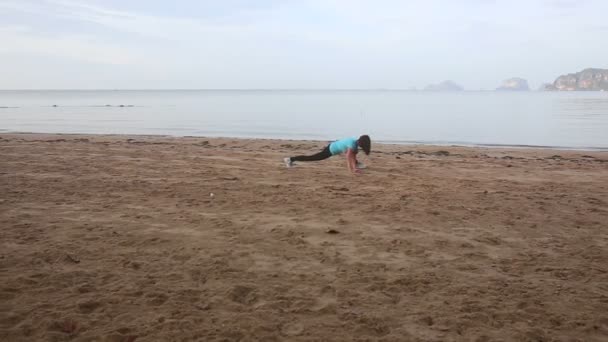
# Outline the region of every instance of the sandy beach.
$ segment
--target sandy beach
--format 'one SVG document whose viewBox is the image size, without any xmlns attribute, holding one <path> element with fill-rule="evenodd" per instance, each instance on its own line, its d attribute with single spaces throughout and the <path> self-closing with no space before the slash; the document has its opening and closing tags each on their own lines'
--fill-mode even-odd
<svg viewBox="0 0 608 342">
<path fill-rule="evenodd" d="M 323 142 L 147 136 L 0 134 L 0 341 L 12 341 L 462 341 L 608 341 L 608 152 L 420 146 L 374 145 L 372 155 L 361 159 L 369 166 L 359 177 L 348 174 L 343 157 L 285 169 L 282 157 L 315 152 L 324 146 Z"/>
</svg>

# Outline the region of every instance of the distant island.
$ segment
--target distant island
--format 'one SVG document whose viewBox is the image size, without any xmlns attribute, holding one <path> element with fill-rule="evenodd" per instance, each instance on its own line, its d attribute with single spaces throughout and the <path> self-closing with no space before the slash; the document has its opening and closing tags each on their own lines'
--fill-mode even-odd
<svg viewBox="0 0 608 342">
<path fill-rule="evenodd" d="M 506 80 L 502 82 L 501 86 L 495 89 L 498 91 L 529 91 L 530 89 L 527 80 L 526 80 L 522 78 L 515 77 Z"/>
<path fill-rule="evenodd" d="M 452 81 L 448 80 L 442 82 L 441 83 L 428 85 L 424 90 L 427 91 L 463 91 L 464 89 L 462 86 Z"/>
<path fill-rule="evenodd" d="M 548 91 L 608 91 L 608 69 L 588 68 L 579 72 L 560 76 L 551 84 L 546 85 L 543 90 Z"/>
</svg>

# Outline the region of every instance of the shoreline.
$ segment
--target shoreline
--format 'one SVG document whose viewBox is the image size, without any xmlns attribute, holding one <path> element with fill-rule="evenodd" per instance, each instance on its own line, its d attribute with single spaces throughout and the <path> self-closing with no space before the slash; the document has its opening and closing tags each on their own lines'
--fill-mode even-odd
<svg viewBox="0 0 608 342">
<path fill-rule="evenodd" d="M 66 88 L 38 89 L 33 88 L 29 89 L 0 89 L 0 92 L 102 92 L 169 92 L 174 91 L 197 92 L 410 92 L 433 93 L 449 93 L 454 94 L 472 92 L 491 92 L 502 93 L 506 90 L 491 89 L 466 89 L 454 91 L 417 89 L 403 88 L 279 88 L 275 89 L 271 88 L 197 88 L 176 89 L 150 88 L 139 89 L 135 88 L 119 89 L 107 88 L 97 89 L 93 88 L 87 89 L 72 89 Z M 599 93 L 607 91 L 603 89 L 594 90 L 590 89 L 564 90 L 549 90 L 531 89 L 523 91 L 515 91 L 507 90 L 505 92 L 522 94 L 537 93 Z"/>
<path fill-rule="evenodd" d="M 608 147 L 577 147 L 555 146 L 517 144 L 470 143 L 464 142 L 439 142 L 380 140 L 372 140 L 373 144 L 404 146 L 417 146 L 440 147 L 469 148 L 503 149 L 526 150 L 541 150 L 603 153 L 608 152 Z M 204 136 L 182 135 L 160 134 L 125 134 L 103 133 L 53 133 L 37 132 L 17 131 L 13 132 L 0 130 L 0 135 L 47 135 L 70 136 L 95 136 L 118 137 L 178 138 L 211 139 L 226 139 L 249 140 L 276 141 L 308 142 L 311 143 L 326 143 L 326 140 L 308 139 L 258 138 L 260 137 L 242 137 L 220 136 Z"/>
</svg>

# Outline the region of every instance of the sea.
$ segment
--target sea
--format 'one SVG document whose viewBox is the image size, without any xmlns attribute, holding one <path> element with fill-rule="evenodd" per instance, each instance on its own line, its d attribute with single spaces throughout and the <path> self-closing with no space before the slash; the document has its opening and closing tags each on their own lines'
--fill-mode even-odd
<svg viewBox="0 0 608 342">
<path fill-rule="evenodd" d="M 542 147 L 593 150 L 608 150 L 608 92 L 506 92 L 486 91 L 436 92 L 393 90 L 0 90 L 0 132 L 119 134 L 320 140 L 327 141 L 368 133 L 374 141 L 402 144 L 417 144 L 489 146 Z"/>
</svg>

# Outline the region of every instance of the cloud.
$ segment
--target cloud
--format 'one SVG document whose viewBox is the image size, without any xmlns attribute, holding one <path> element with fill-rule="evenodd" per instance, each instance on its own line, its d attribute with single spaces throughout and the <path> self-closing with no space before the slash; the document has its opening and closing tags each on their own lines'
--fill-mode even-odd
<svg viewBox="0 0 608 342">
<path fill-rule="evenodd" d="M 70 60 L 91 63 L 110 64 L 117 65 L 134 64 L 141 60 L 140 58 L 127 49 L 103 43 L 96 42 L 90 37 L 75 35 L 51 38 L 40 35 L 25 26 L 17 26 L 13 27 L 5 27 L 0 29 L 0 53 L 7 54 L 29 54 L 69 58 Z"/>
<path fill-rule="evenodd" d="M 588 1 L 582 0 L 551 0 L 547 2 L 548 6 L 551 7 L 561 9 L 569 9 L 578 8 L 586 5 Z"/>
<path fill-rule="evenodd" d="M 606 60 L 606 49 L 599 42 L 605 34 L 604 14 L 607 2 L 589 0 L 580 5 L 578 1 L 556 0 L 430 0 L 426 1 L 402 0 L 263 0 L 257 1 L 235 0 L 213 1 L 180 0 L 180 6 L 161 0 L 0 0 L 0 54 L 25 55 L 43 65 L 51 65 L 58 60 L 83 62 L 82 70 L 104 70 L 104 76 L 139 81 L 144 74 L 169 82 L 231 87 L 312 87 L 333 84 L 337 87 L 360 85 L 364 87 L 422 84 L 444 78 L 454 78 L 466 84 L 467 77 L 484 80 L 469 83 L 485 83 L 492 87 L 502 78 L 518 73 L 532 61 L 539 61 L 548 69 L 550 65 L 566 65 L 565 60 L 581 60 L 592 50 L 594 58 Z M 503 70 L 495 81 L 490 73 L 499 68 Z M 552 66 L 558 74 L 563 67 Z M 554 56 L 567 56 L 560 61 Z M 120 68 L 123 64 L 133 68 Z"/>
<path fill-rule="evenodd" d="M 173 41 L 194 41 L 208 39 L 220 35 L 224 38 L 246 38 L 254 35 L 263 36 L 281 36 L 284 32 L 271 30 L 265 24 L 280 16 L 281 6 L 262 6 L 226 7 L 215 16 L 209 15 L 196 18 L 192 17 L 181 17 L 166 15 L 156 15 L 139 12 L 112 9 L 102 6 L 80 1 L 66 0 L 47 0 L 57 8 L 56 14 L 66 19 L 97 24 L 113 30 L 147 37 Z"/>
</svg>

